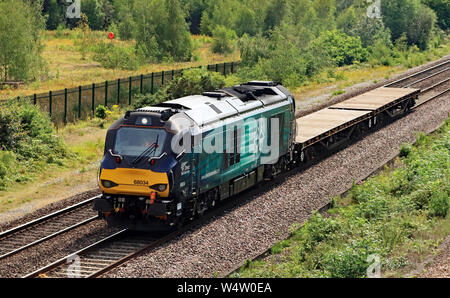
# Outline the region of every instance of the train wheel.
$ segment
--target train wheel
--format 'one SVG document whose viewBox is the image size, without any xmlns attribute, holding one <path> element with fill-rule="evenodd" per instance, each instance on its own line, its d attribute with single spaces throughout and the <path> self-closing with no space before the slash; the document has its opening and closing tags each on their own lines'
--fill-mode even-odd
<svg viewBox="0 0 450 298">
<path fill-rule="evenodd" d="M 317 157 L 317 154 L 316 150 L 312 147 L 310 147 L 306 149 L 306 163 L 311 164 L 315 161 Z"/>
<path fill-rule="evenodd" d="M 305 163 L 306 158 L 305 154 L 306 153 L 302 150 L 300 154 L 300 161 L 301 163 Z"/>
</svg>

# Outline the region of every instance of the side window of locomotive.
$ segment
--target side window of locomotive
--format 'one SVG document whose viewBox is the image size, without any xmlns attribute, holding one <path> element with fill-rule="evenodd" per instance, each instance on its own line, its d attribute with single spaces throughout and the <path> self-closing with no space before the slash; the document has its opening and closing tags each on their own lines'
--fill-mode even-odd
<svg viewBox="0 0 450 298">
<path fill-rule="evenodd" d="M 236 127 L 235 130 L 235 136 L 234 134 L 235 142 L 235 161 L 236 163 L 240 163 L 241 159 L 241 149 L 242 129 Z"/>
<path fill-rule="evenodd" d="M 237 127 L 234 127 L 232 140 L 233 150 L 233 151 L 231 159 L 231 165 L 233 165 L 239 163 L 240 163 L 241 157 L 241 129 Z"/>
<path fill-rule="evenodd" d="M 278 123 L 278 129 L 277 133 L 278 137 L 278 146 L 282 146 L 283 144 L 284 130 L 284 113 L 274 115 L 270 116 L 271 117 L 267 119 L 267 144 L 270 148 L 272 145 L 272 137 L 277 137 L 272 135 L 274 132 L 272 132 L 272 128 L 273 124 L 272 121 L 277 121 Z"/>
<path fill-rule="evenodd" d="M 232 131 L 225 132 L 224 137 L 224 141 L 225 147 L 224 145 L 223 162 L 223 168 L 224 170 L 238 163 L 240 163 L 241 159 L 241 130 L 240 128 L 235 127 Z"/>
</svg>

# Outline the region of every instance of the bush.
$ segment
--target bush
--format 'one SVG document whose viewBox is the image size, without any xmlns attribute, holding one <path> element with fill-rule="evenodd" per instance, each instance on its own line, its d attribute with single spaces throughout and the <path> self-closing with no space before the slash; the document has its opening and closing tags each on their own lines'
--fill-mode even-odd
<svg viewBox="0 0 450 298">
<path fill-rule="evenodd" d="M 414 203 L 415 208 L 419 210 L 426 208 L 429 204 L 432 194 L 431 188 L 430 187 L 426 187 L 421 189 L 420 189 L 413 192 L 409 195 L 410 200 Z"/>
<path fill-rule="evenodd" d="M 71 156 L 62 141 L 62 140 L 55 136 L 51 121 L 48 115 L 40 111 L 38 107 L 30 104 L 25 100 L 9 100 L 0 110 L 0 189 L 6 189 L 9 184 L 15 181 L 17 182 L 26 180 L 44 164 L 61 164 L 61 160 Z"/>
<path fill-rule="evenodd" d="M 379 65 L 390 66 L 394 65 L 393 52 L 389 46 L 382 40 L 380 39 L 375 41 L 373 46 L 371 47 L 370 48 L 370 63 L 373 65 Z"/>
<path fill-rule="evenodd" d="M 141 60 L 139 56 L 134 48 L 125 47 L 116 45 L 114 42 L 105 42 L 98 45 L 95 50 L 96 54 L 94 55 L 93 59 L 98 62 L 104 67 L 110 69 L 115 69 L 117 68 L 127 70 L 136 70 L 140 65 Z"/>
<path fill-rule="evenodd" d="M 446 217 L 448 213 L 450 207 L 449 200 L 449 194 L 446 192 L 441 191 L 441 192 L 436 193 L 431 197 L 430 202 L 430 215 L 438 217 Z"/>
<path fill-rule="evenodd" d="M 201 94 L 206 91 L 212 91 L 225 87 L 225 77 L 215 72 L 211 72 L 204 69 L 200 69 L 196 68 L 196 69 L 185 70 L 182 76 L 174 79 L 163 89 L 158 90 L 155 94 L 151 94 L 139 95 L 135 97 L 135 102 L 134 107 L 137 108 L 154 105 L 166 101 L 191 95 Z"/>
<path fill-rule="evenodd" d="M 337 30 L 332 31 L 327 31 L 322 33 L 317 39 L 313 41 L 312 47 L 316 49 L 323 49 L 328 55 L 336 65 L 340 66 L 353 64 L 354 60 L 355 61 L 363 62 L 367 60 L 368 54 L 367 50 L 362 47 L 361 41 L 359 37 L 355 37 L 349 36 L 342 32 Z"/>
<path fill-rule="evenodd" d="M 401 158 L 405 158 L 409 156 L 411 152 L 412 148 L 413 147 L 409 144 L 403 144 L 400 150 L 400 152 L 399 157 Z"/>
<path fill-rule="evenodd" d="M 367 261 L 368 257 L 371 253 L 370 245 L 368 241 L 362 240 L 348 245 L 343 249 L 333 251 L 328 253 L 325 257 L 325 268 L 329 276 L 333 278 L 359 278 L 366 277 L 366 273 L 369 266 Z"/>
<path fill-rule="evenodd" d="M 356 210 L 356 214 L 360 217 L 362 217 L 368 220 L 379 220 L 381 219 L 388 213 L 389 209 L 388 203 L 386 199 L 382 198 L 374 198 L 369 200 L 368 200 L 357 205 Z"/>
<path fill-rule="evenodd" d="M 303 247 L 306 251 L 311 251 L 319 243 L 333 236 L 338 229 L 340 229 L 340 226 L 338 222 L 334 220 L 329 218 L 325 218 L 319 213 L 314 213 L 308 221 L 301 230 L 304 238 Z"/>
<path fill-rule="evenodd" d="M 235 41 L 237 37 L 235 31 L 230 29 L 228 29 L 224 26 L 217 26 L 213 32 L 214 42 L 213 40 L 212 49 L 212 53 L 228 54 L 232 53 L 235 47 Z"/>
<path fill-rule="evenodd" d="M 106 119 L 107 115 L 107 108 L 105 106 L 101 105 L 100 105 L 96 107 L 95 114 L 96 117 L 102 119 Z"/>
</svg>

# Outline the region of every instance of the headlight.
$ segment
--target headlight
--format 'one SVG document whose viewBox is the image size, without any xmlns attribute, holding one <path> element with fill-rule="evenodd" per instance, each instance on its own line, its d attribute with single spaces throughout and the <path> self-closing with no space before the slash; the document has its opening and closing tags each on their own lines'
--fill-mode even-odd
<svg viewBox="0 0 450 298">
<path fill-rule="evenodd" d="M 150 186 L 150 188 L 159 192 L 164 192 L 167 188 L 167 184 L 155 184 L 157 185 Z"/>
<path fill-rule="evenodd" d="M 101 181 L 103 186 L 103 187 L 108 188 L 110 188 L 118 186 L 119 185 L 111 181 L 107 180 L 103 180 Z"/>
</svg>

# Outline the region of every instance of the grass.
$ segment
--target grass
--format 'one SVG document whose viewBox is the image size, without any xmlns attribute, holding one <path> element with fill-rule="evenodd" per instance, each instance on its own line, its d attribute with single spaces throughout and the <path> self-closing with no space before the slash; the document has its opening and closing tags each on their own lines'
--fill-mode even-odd
<svg viewBox="0 0 450 298">
<path fill-rule="evenodd" d="M 384 277 L 397 277 L 410 276 L 431 255 L 435 254 L 440 244 L 450 233 L 450 217 L 449 213 L 450 195 L 450 117 L 437 133 L 427 136 L 418 133 L 417 145 L 402 150 L 403 158 L 397 160 L 397 165 L 392 168 L 387 168 L 380 174 L 361 184 L 355 184 L 347 196 L 333 199 L 333 207 L 327 215 L 315 214 L 300 228 L 295 227 L 291 228 L 291 237 L 276 244 L 272 247 L 270 256 L 254 262 L 247 261 L 233 277 L 242 277 L 246 278 L 265 277 L 366 277 L 370 256 L 379 256 L 381 263 L 381 270 Z"/>
<path fill-rule="evenodd" d="M 94 52 L 88 47 L 85 58 L 78 45 L 80 38 L 75 31 L 65 30 L 62 35 L 58 36 L 56 31 L 47 31 L 43 38 L 44 50 L 43 55 L 48 64 L 48 75 L 39 81 L 26 84 L 18 89 L 8 88 L 0 91 L 0 99 L 47 92 L 50 90 L 58 90 L 96 83 L 122 78 L 166 70 L 194 67 L 202 65 L 213 64 L 240 60 L 239 50 L 235 50 L 232 54 L 227 55 L 223 55 L 212 53 L 211 49 L 212 43 L 212 38 L 205 36 L 193 36 L 192 38 L 195 50 L 193 61 L 180 63 L 171 61 L 155 64 L 147 64 L 143 65 L 136 70 L 107 69 L 103 67 L 97 62 L 93 60 Z M 107 32 L 95 31 L 90 33 L 89 38 L 95 41 L 107 40 Z M 113 42 L 124 47 L 134 47 L 134 41 L 128 41 L 114 40 Z"/>
</svg>

